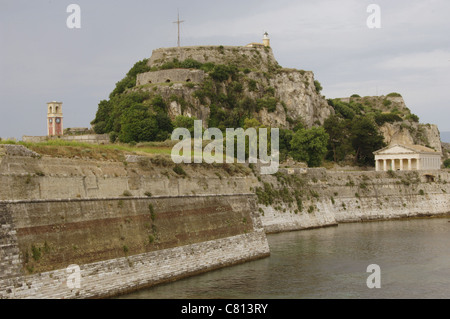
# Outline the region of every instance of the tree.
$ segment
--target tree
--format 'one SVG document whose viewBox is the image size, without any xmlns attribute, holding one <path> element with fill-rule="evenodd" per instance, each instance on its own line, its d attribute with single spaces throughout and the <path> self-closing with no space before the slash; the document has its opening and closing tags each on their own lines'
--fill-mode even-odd
<svg viewBox="0 0 450 319">
<path fill-rule="evenodd" d="M 316 167 L 320 166 L 326 154 L 327 150 L 327 146 L 329 135 L 325 131 L 324 127 L 314 127 L 310 129 L 301 129 L 296 132 L 293 137 L 291 141 L 291 154 L 294 159 L 298 161 L 303 161 L 307 162 L 308 166 L 312 167 Z"/>
<path fill-rule="evenodd" d="M 376 125 L 369 117 L 358 116 L 353 119 L 351 126 L 351 141 L 354 149 L 356 153 L 356 160 L 359 164 L 366 165 L 374 165 L 374 157 L 373 152 L 386 146 L 384 142 L 384 138 L 379 132 Z"/>
<path fill-rule="evenodd" d="M 180 115 L 176 117 L 173 123 L 174 128 L 184 128 L 188 129 L 191 134 L 192 136 L 194 132 L 194 121 L 198 119 L 194 117 L 182 116 L 184 115 Z"/>
<path fill-rule="evenodd" d="M 294 135 L 294 132 L 290 130 L 284 129 L 280 129 L 279 134 L 279 140 L 280 156 L 280 160 L 282 161 L 286 160 L 288 156 L 292 149 L 291 148 L 291 142 Z"/>
<path fill-rule="evenodd" d="M 150 115 L 148 108 L 142 105 L 134 105 L 134 106 L 124 111 L 121 117 L 121 129 L 119 134 L 119 138 L 120 142 L 127 143 L 133 142 L 154 141 L 158 133 L 158 123 L 155 117 Z"/>
<path fill-rule="evenodd" d="M 351 153 L 353 150 L 352 144 L 350 142 L 350 133 L 349 124 L 352 123 L 348 120 L 344 120 L 340 118 L 336 115 L 331 115 L 324 123 L 324 130 L 328 133 L 329 137 L 327 148 L 328 148 L 328 153 L 327 158 L 336 162 L 343 161 L 347 155 Z"/>
</svg>

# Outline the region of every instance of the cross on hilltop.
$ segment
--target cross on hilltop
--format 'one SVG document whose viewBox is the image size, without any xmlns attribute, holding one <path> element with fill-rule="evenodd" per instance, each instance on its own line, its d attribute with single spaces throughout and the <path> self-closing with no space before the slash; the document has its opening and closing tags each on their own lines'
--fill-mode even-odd
<svg viewBox="0 0 450 319">
<path fill-rule="evenodd" d="M 179 13 L 178 11 L 178 16 L 177 21 L 173 22 L 174 23 L 178 24 L 178 48 L 180 48 L 180 27 L 181 23 L 185 22 L 184 20 L 180 20 Z"/>
</svg>

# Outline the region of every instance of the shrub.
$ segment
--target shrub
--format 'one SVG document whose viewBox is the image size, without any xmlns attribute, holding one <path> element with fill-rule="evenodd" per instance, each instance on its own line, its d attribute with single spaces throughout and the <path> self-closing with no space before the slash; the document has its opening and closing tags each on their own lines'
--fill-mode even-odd
<svg viewBox="0 0 450 319">
<path fill-rule="evenodd" d="M 126 190 L 125 190 L 122 195 L 126 197 L 131 197 L 132 195 L 130 191 Z"/>
<path fill-rule="evenodd" d="M 402 121 L 402 119 L 399 115 L 391 113 L 380 113 L 375 115 L 375 122 L 380 126 L 387 122 L 389 123 L 400 122 Z"/>
<path fill-rule="evenodd" d="M 227 80 L 231 77 L 232 79 L 236 74 L 238 69 L 234 66 L 222 65 L 216 65 L 210 74 L 211 78 L 212 78 L 217 81 L 222 82 Z"/>
<path fill-rule="evenodd" d="M 151 216 L 152 221 L 155 221 L 156 219 L 156 214 L 154 210 L 154 208 L 152 204 L 149 204 L 149 209 Z"/>
<path fill-rule="evenodd" d="M 177 174 L 181 176 L 185 176 L 187 175 L 183 168 L 179 165 L 176 165 L 173 169 L 173 171 Z"/>
<path fill-rule="evenodd" d="M 418 116 L 414 114 L 410 114 L 406 116 L 405 119 L 411 121 L 418 123 L 420 120 Z"/>
<path fill-rule="evenodd" d="M 41 257 L 41 249 L 33 245 L 31 247 L 32 252 L 32 256 L 35 261 L 39 261 L 39 260 Z"/>
<path fill-rule="evenodd" d="M 402 97 L 402 95 L 398 93 L 394 92 L 389 94 L 388 93 L 387 97 Z"/>
<path fill-rule="evenodd" d="M 314 82 L 315 88 L 317 93 L 320 93 L 322 90 L 323 89 L 319 81 L 315 80 Z"/>
<path fill-rule="evenodd" d="M 445 168 L 450 168 L 450 159 L 448 159 L 443 162 L 445 163 L 443 163 Z"/>
<path fill-rule="evenodd" d="M 421 189 L 419 192 L 419 195 L 424 196 L 425 194 L 424 190 Z"/>
<path fill-rule="evenodd" d="M 389 170 L 387 173 L 390 178 L 395 178 L 396 177 L 396 173 L 392 170 Z"/>
<path fill-rule="evenodd" d="M 276 98 L 270 97 L 269 98 L 263 99 L 259 99 L 255 102 L 257 102 L 258 109 L 262 109 L 265 108 L 269 111 L 267 112 L 276 112 L 277 102 Z"/>
</svg>

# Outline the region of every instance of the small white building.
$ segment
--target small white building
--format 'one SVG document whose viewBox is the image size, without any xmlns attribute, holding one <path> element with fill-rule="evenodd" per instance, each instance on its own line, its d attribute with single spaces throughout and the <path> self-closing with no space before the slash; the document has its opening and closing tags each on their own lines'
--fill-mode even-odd
<svg viewBox="0 0 450 319">
<path fill-rule="evenodd" d="M 374 152 L 376 167 L 376 171 L 387 171 L 391 170 L 395 171 L 418 170 L 438 170 L 441 168 L 442 154 L 432 149 L 419 145 L 407 145 L 395 144 Z"/>
</svg>

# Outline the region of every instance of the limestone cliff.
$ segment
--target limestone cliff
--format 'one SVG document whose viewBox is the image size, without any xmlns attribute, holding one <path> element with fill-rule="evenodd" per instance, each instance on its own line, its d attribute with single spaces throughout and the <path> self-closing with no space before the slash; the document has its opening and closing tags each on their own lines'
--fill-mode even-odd
<svg viewBox="0 0 450 319">
<path fill-rule="evenodd" d="M 243 86 L 238 93 L 238 102 L 246 100 L 253 104 L 257 104 L 258 100 L 274 98 L 274 107 L 270 109 L 262 107 L 253 112 L 253 116 L 265 125 L 289 128 L 300 121 L 309 127 L 323 123 L 334 111 L 327 103 L 316 86 L 313 72 L 300 70 L 281 68 L 275 58 L 271 48 L 224 47 L 211 46 L 213 47 L 189 47 L 160 49 L 154 50 L 148 64 L 152 71 L 139 75 L 137 80 L 138 88 L 144 90 L 161 94 L 165 100 L 170 103 L 169 114 L 172 119 L 179 115 L 194 116 L 207 123 L 210 116 L 210 106 L 215 103 L 210 98 L 202 99 L 195 93 L 202 90 L 206 86 L 210 86 L 208 74 L 203 82 L 203 75 L 191 77 L 187 75 L 185 69 L 160 70 L 166 65 L 174 61 L 195 60 L 202 64 L 211 63 L 218 65 L 233 65 L 239 69 L 239 83 Z M 235 83 L 230 79 L 221 83 L 215 83 L 216 92 L 225 97 L 235 93 Z"/>
<path fill-rule="evenodd" d="M 428 146 L 439 152 L 442 152 L 442 148 L 441 144 L 439 131 L 437 125 L 427 124 L 422 124 L 412 122 L 408 123 L 386 123 L 380 128 L 385 138 L 385 142 L 388 144 L 412 144 Z"/>
</svg>

